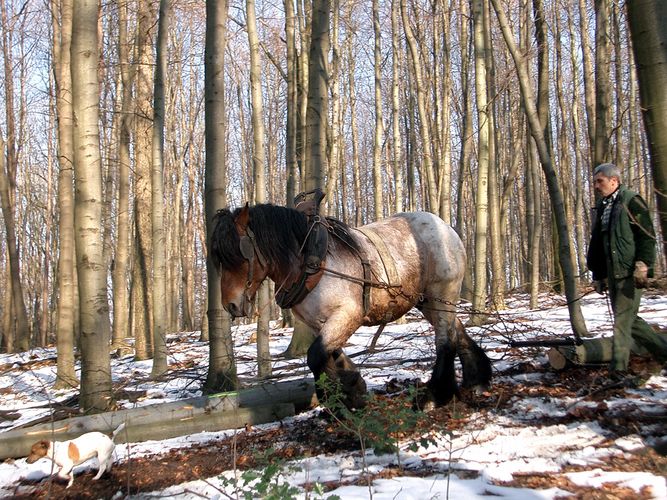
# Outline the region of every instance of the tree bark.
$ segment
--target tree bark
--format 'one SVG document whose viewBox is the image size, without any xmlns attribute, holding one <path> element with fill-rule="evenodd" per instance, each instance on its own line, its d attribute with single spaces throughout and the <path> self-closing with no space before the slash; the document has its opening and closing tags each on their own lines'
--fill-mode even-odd
<svg viewBox="0 0 667 500">
<path fill-rule="evenodd" d="M 569 238 L 570 231 L 567 223 L 562 194 L 556 173 L 553 167 L 539 118 L 530 79 L 526 67 L 522 63 L 523 59 L 517 48 L 507 20 L 498 0 L 491 0 L 499 22 L 506 43 L 514 61 L 519 78 L 520 87 L 532 136 L 535 141 L 540 161 L 546 180 L 558 233 L 558 243 L 560 265 L 563 277 L 565 291 L 571 323 L 575 335 L 582 336 L 586 335 L 587 331 L 577 294 L 576 277 L 570 249 Z"/>
<path fill-rule="evenodd" d="M 314 0 L 311 27 L 310 46 L 308 70 L 308 102 L 306 116 L 306 143 L 307 159 L 305 167 L 304 189 L 308 191 L 323 186 L 324 174 L 327 170 L 327 157 L 326 153 L 328 116 L 328 57 L 330 45 L 329 32 L 330 0 Z M 289 357 L 296 357 L 305 354 L 312 343 L 315 332 L 302 322 L 296 320 L 291 342 L 284 354 Z"/>
<path fill-rule="evenodd" d="M 253 139 L 252 152 L 253 176 L 255 192 L 255 203 L 266 203 L 266 185 L 265 130 L 263 118 L 263 103 L 261 83 L 261 67 L 254 0 L 246 0 L 246 27 L 248 36 L 250 56 L 250 76 L 252 116 L 252 131 Z M 257 347 L 258 377 L 267 378 L 272 374 L 269 340 L 270 301 L 268 280 L 264 280 L 257 293 L 258 310 L 257 333 Z"/>
<path fill-rule="evenodd" d="M 382 78 L 381 67 L 382 63 L 381 42 L 381 34 L 379 12 L 379 0 L 372 0 L 372 13 L 374 36 L 374 107 L 375 111 L 374 122 L 373 149 L 373 184 L 374 216 L 375 220 L 380 220 L 383 216 L 383 198 L 382 194 L 383 190 L 382 173 L 382 146 L 384 133 L 382 107 L 382 87 L 381 82 Z"/>
<path fill-rule="evenodd" d="M 422 146 L 422 163 L 426 178 L 426 193 L 427 209 L 433 213 L 439 215 L 439 202 L 436 179 L 434 174 L 431 135 L 429 123 L 430 118 L 426 106 L 426 92 L 423 79 L 423 71 L 420 52 L 408 17 L 406 4 L 406 0 L 400 0 L 403 25 L 406 39 L 408 45 L 411 58 L 417 104 L 419 115 L 419 129 Z"/>
<path fill-rule="evenodd" d="M 660 225 L 663 237 L 663 257 L 667 251 L 667 179 L 667 53 L 665 49 L 667 42 L 667 3 L 660 0 L 630 0 L 626 3 L 634 56 L 639 85 L 639 91 L 644 124 L 648 138 L 648 144 L 651 157 L 651 164 Z"/>
<path fill-rule="evenodd" d="M 472 0 L 473 27 L 474 35 L 475 86 L 476 94 L 478 133 L 478 156 L 476 212 L 475 234 L 474 285 L 472 308 L 478 314 L 470 316 L 470 324 L 479 325 L 484 319 L 483 313 L 486 309 L 487 287 L 488 206 L 489 141 L 490 133 L 489 126 L 487 92 L 488 94 L 487 71 L 485 57 L 486 48 L 484 31 L 485 27 L 484 16 L 483 0 Z"/>
<path fill-rule="evenodd" d="M 594 152 L 592 168 L 611 159 L 611 153 L 609 149 L 610 137 L 611 84 L 610 79 L 610 46 L 609 37 L 610 9 L 609 0 L 595 0 L 596 25 L 595 36 L 596 43 L 595 64 L 595 133 Z"/>
<path fill-rule="evenodd" d="M 314 382 L 310 379 L 299 379 L 291 381 L 265 384 L 237 391 L 211 396 L 203 396 L 166 403 L 150 405 L 94 415 L 74 417 L 59 421 L 56 430 L 52 422 L 13 430 L 0 433 L 0 459 L 27 456 L 33 443 L 40 439 L 53 439 L 62 440 L 75 438 L 86 432 L 101 432 L 109 434 L 123 422 L 127 426 L 117 436 L 116 443 L 161 440 L 198 432 L 240 428 L 245 425 L 271 422 L 312 407 L 314 400 Z"/>
<path fill-rule="evenodd" d="M 227 0 L 210 0 L 206 5 L 205 91 L 205 117 L 206 167 L 205 171 L 204 204 L 206 223 L 207 248 L 210 248 L 210 240 L 214 225 L 213 219 L 218 210 L 227 205 L 226 190 L 226 135 L 227 131 L 224 76 L 228 10 Z M 209 346 L 209 368 L 204 389 L 209 393 L 230 390 L 237 387 L 238 381 L 231 334 L 231 317 L 222 307 L 220 284 L 220 274 L 207 253 L 207 305 Z"/>
<path fill-rule="evenodd" d="M 73 18 L 72 33 L 72 94 L 74 125 L 73 143 L 74 149 L 75 196 L 74 215 L 76 250 L 80 307 L 81 341 L 81 383 L 80 406 L 86 412 L 95 412 L 105 410 L 111 402 L 111 378 L 109 348 L 110 332 L 107 327 L 109 311 L 106 290 L 106 264 L 103 258 L 102 223 L 102 183 L 99 132 L 98 31 L 98 3 L 93 0 L 73 0 L 73 10 L 77 15 Z"/>
<path fill-rule="evenodd" d="M 391 5 L 392 49 L 392 114 L 392 159 L 395 188 L 395 197 L 394 212 L 399 213 L 403 211 L 403 195 L 402 142 L 401 138 L 400 121 L 400 77 L 399 60 L 401 52 L 399 37 L 399 23 L 400 9 L 399 0 L 392 0 Z"/>
<path fill-rule="evenodd" d="M 129 53 L 129 43 L 127 33 L 127 1 L 122 1 L 119 5 L 119 31 L 118 54 L 122 87 L 121 95 L 118 152 L 118 200 L 116 248 L 112 275 L 113 289 L 113 315 L 112 346 L 117 349 L 121 346 L 123 339 L 130 336 L 130 311 L 128 273 L 130 254 L 130 175 L 131 160 L 130 147 L 132 123 L 132 115 L 131 111 L 133 103 L 132 86 L 134 71 L 130 68 Z"/>
<path fill-rule="evenodd" d="M 17 244 L 15 212 L 14 202 L 18 164 L 16 123 L 14 106 L 13 59 L 10 52 L 9 28 L 5 2 L 0 2 L 0 11 L 2 30 L 2 47 L 4 66 L 4 82 L 7 137 L 7 141 L 0 144 L 0 153 L 2 160 L 0 167 L 0 199 L 5 227 L 9 273 L 11 279 L 12 305 L 14 316 L 14 321 L 6 335 L 14 335 L 16 348 L 21 351 L 27 351 L 30 347 L 30 328 L 28 320 L 21 279 L 19 255 Z"/>
<path fill-rule="evenodd" d="M 149 359 L 152 355 L 152 293 L 152 254 L 153 250 L 151 209 L 152 199 L 151 179 L 153 114 L 152 86 L 154 79 L 152 70 L 154 62 L 153 55 L 153 34 L 156 24 L 156 18 L 152 1 L 138 2 L 137 40 L 136 45 L 138 63 L 136 75 L 134 131 L 134 151 L 135 155 L 134 170 L 134 220 L 135 224 L 134 243 L 134 260 L 132 268 L 132 307 L 133 317 L 132 328 L 135 338 L 135 356 L 137 360 Z"/>
<path fill-rule="evenodd" d="M 170 23 L 171 0 L 160 0 L 156 57 L 156 67 L 154 79 L 154 114 L 152 132 L 151 216 L 153 250 L 152 259 L 152 285 L 153 365 L 151 373 L 151 378 L 158 378 L 167 371 L 167 359 L 168 353 L 166 341 L 167 325 L 166 240 L 164 221 L 164 144 L 165 110 L 165 79 L 167 72 L 167 40 Z"/>
<path fill-rule="evenodd" d="M 60 388 L 79 386 L 75 371 L 74 347 L 75 331 L 74 302 L 76 298 L 74 278 L 75 241 L 74 232 L 73 155 L 73 122 L 71 97 L 72 93 L 71 67 L 72 5 L 70 0 L 52 1 L 53 49 L 53 61 L 56 86 L 56 104 L 58 119 L 58 160 L 59 168 L 58 181 L 59 239 L 58 282 L 59 287 L 56 331 L 57 347 L 57 375 L 55 387 Z"/>
<path fill-rule="evenodd" d="M 286 188 L 286 206 L 292 206 L 296 192 L 298 180 L 297 145 L 297 137 L 298 91 L 297 87 L 298 81 L 295 25 L 296 27 L 296 18 L 294 10 L 293 0 L 284 0 L 285 17 L 287 80 L 286 125 L 286 149 L 285 154 L 287 183 Z"/>
</svg>

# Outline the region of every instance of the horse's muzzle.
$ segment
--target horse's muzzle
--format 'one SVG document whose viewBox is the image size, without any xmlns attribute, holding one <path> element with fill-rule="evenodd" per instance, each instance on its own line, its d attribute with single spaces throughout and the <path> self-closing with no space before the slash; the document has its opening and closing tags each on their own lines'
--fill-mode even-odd
<svg viewBox="0 0 667 500">
<path fill-rule="evenodd" d="M 240 303 L 230 302 L 226 304 L 223 304 L 223 308 L 231 315 L 233 319 L 240 317 L 248 317 L 252 315 L 252 302 L 243 299 Z"/>
</svg>

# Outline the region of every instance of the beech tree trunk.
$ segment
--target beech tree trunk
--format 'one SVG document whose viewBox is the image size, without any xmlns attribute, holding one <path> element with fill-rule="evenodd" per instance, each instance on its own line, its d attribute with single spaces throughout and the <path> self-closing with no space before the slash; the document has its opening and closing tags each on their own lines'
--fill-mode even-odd
<svg viewBox="0 0 667 500">
<path fill-rule="evenodd" d="M 487 265 L 488 221 L 489 141 L 490 137 L 487 94 L 488 93 L 485 54 L 486 48 L 484 30 L 485 25 L 484 16 L 483 0 L 472 0 L 474 57 L 475 65 L 475 81 L 477 112 L 478 136 L 477 196 L 475 206 L 476 218 L 475 231 L 474 287 L 472 305 L 476 315 L 471 316 L 470 323 L 478 326 L 484 319 L 483 313 L 486 309 L 487 287 Z"/>
<path fill-rule="evenodd" d="M 384 188 L 382 178 L 382 146 L 384 134 L 382 106 L 382 88 L 381 81 L 382 77 L 381 70 L 382 59 L 381 46 L 381 36 L 379 12 L 379 4 L 378 0 L 372 0 L 372 11 L 374 35 L 374 107 L 375 111 L 373 143 L 373 184 L 374 216 L 375 220 L 380 220 L 383 216 L 383 198 L 382 193 Z"/>
<path fill-rule="evenodd" d="M 151 200 L 151 218 L 153 250 L 152 261 L 152 278 L 153 364 L 151 377 L 158 378 L 167 371 L 167 360 L 168 352 L 166 343 L 167 325 L 166 240 L 164 222 L 164 183 L 163 179 L 164 161 L 165 93 L 165 79 L 167 72 L 167 39 L 170 21 L 170 0 L 160 0 L 156 60 L 156 67 L 154 79 L 154 110 L 152 131 Z"/>
<path fill-rule="evenodd" d="M 638 79 L 642 112 L 651 156 L 651 163 L 660 224 L 663 237 L 663 255 L 667 255 L 667 184 L 667 53 L 664 49 L 667 45 L 667 3 L 662 0 L 630 0 L 626 3 Z"/>
<path fill-rule="evenodd" d="M 252 116 L 252 134 L 253 138 L 252 151 L 252 157 L 253 175 L 256 203 L 266 203 L 266 178 L 265 131 L 263 117 L 263 104 L 261 82 L 261 67 L 254 0 L 246 0 L 246 23 L 250 52 L 250 76 Z M 258 318 L 257 325 L 257 347 L 258 377 L 267 378 L 272 374 L 269 340 L 270 336 L 269 323 L 271 310 L 270 305 L 269 280 L 264 280 L 257 293 Z"/>
<path fill-rule="evenodd" d="M 107 272 L 104 257 L 102 235 L 102 176 L 99 137 L 99 123 L 98 40 L 98 3 L 93 0 L 73 0 L 73 10 L 76 14 L 73 19 L 71 52 L 72 56 L 72 96 L 74 123 L 73 131 L 75 189 L 74 219 L 80 308 L 81 342 L 81 383 L 80 406 L 86 412 L 95 412 L 107 409 L 111 401 L 111 378 L 109 348 L 110 335 L 108 318 L 109 312 L 106 289 Z"/>
<path fill-rule="evenodd" d="M 210 248 L 210 239 L 214 226 L 213 219 L 218 210 L 227 206 L 226 189 L 226 135 L 227 131 L 224 76 L 228 10 L 227 0 L 211 0 L 206 3 L 205 90 L 206 165 L 205 174 L 204 203 L 206 227 L 207 248 Z M 231 332 L 231 317 L 222 307 L 220 284 L 220 274 L 207 253 L 207 304 L 209 347 L 209 368 L 204 388 L 208 393 L 232 390 L 237 387 L 238 381 Z"/>
<path fill-rule="evenodd" d="M 75 287 L 74 277 L 75 239 L 74 235 L 73 146 L 73 134 L 71 62 L 70 49 L 71 45 L 73 8 L 70 0 L 53 1 L 51 6 L 53 23 L 53 60 L 56 89 L 56 106 L 58 118 L 58 162 L 59 166 L 58 185 L 58 207 L 60 211 L 59 224 L 59 243 L 58 280 L 59 287 L 56 332 L 57 346 L 57 376 L 55 387 L 60 388 L 79 386 L 75 371 L 74 344 L 76 327 L 74 303 L 77 297 Z"/>
<path fill-rule="evenodd" d="M 570 230 L 567 223 L 562 194 L 556 173 L 553 167 L 546 142 L 543 135 L 543 128 L 539 118 L 530 78 L 526 68 L 522 63 L 523 59 L 517 48 L 504 12 L 501 8 L 499 0 L 491 0 L 499 22 L 502 32 L 518 73 L 521 91 L 526 111 L 526 115 L 532 136 L 535 142 L 543 171 L 545 176 L 558 232 L 558 253 L 570 318 L 571 325 L 575 334 L 579 336 L 588 335 L 577 294 L 576 277 L 569 240 Z"/>
</svg>

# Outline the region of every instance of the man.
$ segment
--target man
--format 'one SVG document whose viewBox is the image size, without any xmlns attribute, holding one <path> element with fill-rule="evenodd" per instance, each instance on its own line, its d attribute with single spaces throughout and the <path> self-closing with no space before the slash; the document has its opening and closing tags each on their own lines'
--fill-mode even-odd
<svg viewBox="0 0 667 500">
<path fill-rule="evenodd" d="M 658 334 L 641 318 L 637 316 L 643 288 L 647 286 L 648 277 L 652 276 L 655 257 L 656 238 L 647 204 L 638 194 L 626 188 L 621 182 L 621 173 L 618 167 L 610 163 L 604 163 L 595 167 L 593 181 L 595 191 L 601 196 L 598 202 L 587 258 L 587 266 L 592 271 L 595 290 L 602 294 L 608 288 L 614 318 L 612 359 L 609 371 L 621 375 L 627 371 L 631 350 L 650 352 L 659 362 L 667 361 L 667 338 Z"/>
</svg>

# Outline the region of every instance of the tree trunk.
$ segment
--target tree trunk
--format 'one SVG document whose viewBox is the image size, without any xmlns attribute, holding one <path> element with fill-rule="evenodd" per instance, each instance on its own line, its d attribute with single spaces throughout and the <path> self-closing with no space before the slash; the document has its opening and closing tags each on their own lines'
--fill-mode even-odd
<svg viewBox="0 0 667 500">
<path fill-rule="evenodd" d="M 76 298 L 74 278 L 75 238 L 74 233 L 73 154 L 73 122 L 71 96 L 72 89 L 71 70 L 71 56 L 70 51 L 72 31 L 72 4 L 69 0 L 53 1 L 51 6 L 53 31 L 53 60 L 56 85 L 56 104 L 58 119 L 58 156 L 59 170 L 58 181 L 59 239 L 58 282 L 59 287 L 56 330 L 57 348 L 57 375 L 55 388 L 64 388 L 78 386 L 78 381 L 75 371 L 74 346 L 75 318 L 74 302 Z"/>
<path fill-rule="evenodd" d="M 119 34 L 118 53 L 122 87 L 121 96 L 118 151 L 118 198 L 116 247 L 112 277 L 113 287 L 113 319 L 112 342 L 113 348 L 119 348 L 126 337 L 130 336 L 130 311 L 128 277 L 128 271 L 130 255 L 130 173 L 131 161 L 130 148 L 132 121 L 131 112 L 133 102 L 132 91 L 132 82 L 134 73 L 131 69 L 129 59 L 129 43 L 127 33 L 127 2 L 123 1 L 119 5 Z"/>
<path fill-rule="evenodd" d="M 287 179 L 286 192 L 286 205 L 291 206 L 296 195 L 298 171 L 297 154 L 296 148 L 297 142 L 297 131 L 298 98 L 297 81 L 298 77 L 297 70 L 296 36 L 295 31 L 296 19 L 292 0 L 284 0 L 286 44 L 287 50 L 286 56 L 287 70 L 286 74 L 287 78 L 286 126 L 286 175 Z"/>
<path fill-rule="evenodd" d="M 111 401 L 111 378 L 109 348 L 110 333 L 107 327 L 109 314 L 106 290 L 106 264 L 103 258 L 102 223 L 102 184 L 99 133 L 98 32 L 98 3 L 92 0 L 75 0 L 73 4 L 74 17 L 72 28 L 72 96 L 74 123 L 73 143 L 74 147 L 75 198 L 74 213 L 76 250 L 80 307 L 81 343 L 81 388 L 80 401 L 81 407 L 85 412 L 105 410 Z"/>
<path fill-rule="evenodd" d="M 560 267 L 563 275 L 565 293 L 568 304 L 571 324 L 575 335 L 582 336 L 588 334 L 577 295 L 576 277 L 570 249 L 569 238 L 570 231 L 567 222 L 562 195 L 557 176 L 552 164 L 547 145 L 543 135 L 543 129 L 539 119 L 530 79 L 527 69 L 522 63 L 523 59 L 516 46 L 505 15 L 499 4 L 499 0 L 491 0 L 499 22 L 506 43 L 514 61 L 519 78 L 521 92 L 526 110 L 526 115 L 532 135 L 535 141 L 540 161 L 546 180 L 558 233 Z"/>
<path fill-rule="evenodd" d="M 1 2 L 0 8 L 2 31 L 2 47 L 4 66 L 4 82 L 7 136 L 7 141 L 0 144 L 0 154 L 2 158 L 0 165 L 0 201 L 2 208 L 7 244 L 7 254 L 11 281 L 12 303 L 14 315 L 14 321 L 6 335 L 15 334 L 15 347 L 21 351 L 27 351 L 30 347 L 30 330 L 21 281 L 19 254 L 17 246 L 14 200 L 14 194 L 18 164 L 16 124 L 14 114 L 13 60 L 11 53 L 10 42 L 8 38 L 9 28 L 5 2 Z"/>
<path fill-rule="evenodd" d="M 253 139 L 252 152 L 253 176 L 255 192 L 255 203 L 266 203 L 265 144 L 265 131 L 263 117 L 263 107 L 261 81 L 261 67 L 254 0 L 246 0 L 247 18 L 246 25 L 248 36 L 250 55 L 250 75 L 252 118 L 252 129 Z M 257 292 L 258 311 L 257 334 L 257 347 L 258 377 L 267 379 L 272 373 L 269 341 L 270 333 L 269 329 L 270 311 L 269 281 L 265 279 Z"/>
<path fill-rule="evenodd" d="M 400 10 L 399 0 L 392 0 L 391 5 L 392 49 L 392 132 L 393 141 L 392 158 L 395 188 L 395 199 L 394 212 L 399 213 L 403 211 L 403 195 L 402 142 L 401 138 L 400 121 L 400 80 L 399 57 L 402 52 L 400 46 L 399 20 Z"/>
<path fill-rule="evenodd" d="M 473 148 L 473 134 L 472 95 L 470 87 L 470 77 L 471 42 L 470 35 L 471 18 L 469 14 L 470 0 L 460 0 L 459 4 L 461 13 L 460 32 L 461 83 L 462 121 L 459 139 L 462 144 L 458 167 L 458 173 L 456 222 L 454 228 L 463 241 L 469 241 L 466 237 L 465 208 L 464 196 L 467 191 L 466 186 L 469 178 L 471 153 Z M 468 301 L 472 301 L 473 286 L 472 271 L 471 266 L 467 265 L 461 292 L 461 296 Z M 472 252 L 468 252 L 468 263 L 473 257 Z"/>
<path fill-rule="evenodd" d="M 306 191 L 323 187 L 323 177 L 327 169 L 327 158 L 326 154 L 328 115 L 328 61 L 330 45 L 329 32 L 330 0 L 313 0 L 313 15 L 311 25 L 311 41 L 309 55 L 308 103 L 306 116 L 307 130 L 307 137 L 308 163 L 306 171 L 305 186 Z"/>
<path fill-rule="evenodd" d="M 595 136 L 593 161 L 592 168 L 611 159 L 611 154 L 609 150 L 610 136 L 611 89 L 610 74 L 610 44 L 609 40 L 610 34 L 609 26 L 610 20 L 610 0 L 595 0 L 596 25 L 595 36 L 596 43 L 595 66 L 595 88 L 596 92 L 595 109 Z"/>
<path fill-rule="evenodd" d="M 486 113 L 489 151 L 488 160 L 488 221 L 490 248 L 491 281 L 490 288 L 490 302 L 495 310 L 502 310 L 506 308 L 504 296 L 505 290 L 506 272 L 500 214 L 502 183 L 499 170 L 499 156 L 496 145 L 498 141 L 499 129 L 496 125 L 495 120 L 497 101 L 494 97 L 498 94 L 495 85 L 495 72 L 491 36 L 490 16 L 488 2 L 484 2 L 484 29 L 485 65 L 487 69 L 487 105 L 488 109 Z"/>
<path fill-rule="evenodd" d="M 313 407 L 315 383 L 310 379 L 298 379 L 285 382 L 270 383 L 224 394 L 196 397 L 172 402 L 155 404 L 95 415 L 74 417 L 59 421 L 56 430 L 52 422 L 44 423 L 0 433 L 0 460 L 12 457 L 25 457 L 36 440 L 43 439 L 53 439 L 54 432 L 57 440 L 73 439 L 86 432 L 100 432 L 109 434 L 123 422 L 126 426 L 117 436 L 116 443 L 161 440 L 206 431 L 241 428 L 245 425 L 271 422 Z"/>
<path fill-rule="evenodd" d="M 489 127 L 487 94 L 488 90 L 485 54 L 486 49 L 484 31 L 485 27 L 484 16 L 483 0 L 472 0 L 472 5 L 474 40 L 475 78 L 478 132 L 478 150 L 477 195 L 475 206 L 476 214 L 475 236 L 474 287 L 472 309 L 478 313 L 470 317 L 470 324 L 479 325 L 484 319 L 483 313 L 486 309 L 487 287 L 487 249 L 488 227 L 488 188 L 489 156 L 489 140 L 490 134 Z"/>
<path fill-rule="evenodd" d="M 585 105 L 587 120 L 587 131 L 589 150 L 589 158 L 591 161 L 594 157 L 595 131 L 596 122 L 595 115 L 595 78 L 592 52 L 589 37 L 590 30 L 588 20 L 588 15 L 586 7 L 586 0 L 579 0 L 578 4 L 579 32 L 581 39 L 580 43 L 581 47 L 583 67 L 583 74 Z"/>
<path fill-rule="evenodd" d="M 313 0 L 308 75 L 308 101 L 306 117 L 307 138 L 306 142 L 307 158 L 305 171 L 304 188 L 307 191 L 323 186 L 323 176 L 327 169 L 327 157 L 326 153 L 327 139 L 328 109 L 328 71 L 327 64 L 330 45 L 329 32 L 330 4 L 328 0 Z M 300 321 L 295 321 L 294 333 L 284 356 L 295 357 L 305 354 L 312 343 L 315 332 Z"/>
<path fill-rule="evenodd" d="M 205 90 L 205 137 L 206 147 L 205 192 L 204 206 L 206 220 L 207 248 L 210 248 L 210 240 L 214 225 L 213 219 L 218 210 L 227 205 L 226 192 L 226 136 L 227 130 L 225 102 L 225 84 L 224 79 L 228 8 L 227 0 L 212 0 L 206 3 Z M 237 387 L 238 383 L 231 333 L 231 317 L 222 307 L 220 284 L 220 274 L 207 253 L 207 292 L 209 351 L 209 368 L 204 389 L 208 392 L 217 392 L 231 390 Z"/>
<path fill-rule="evenodd" d="M 436 182 L 433 165 L 431 135 L 429 124 L 430 118 L 427 111 L 426 104 L 427 98 L 423 80 L 423 71 L 420 52 L 407 14 L 407 8 L 405 4 L 405 0 L 400 0 L 403 25 L 405 33 L 406 40 L 408 44 L 412 65 L 419 118 L 419 128 L 422 145 L 422 163 L 426 178 L 426 190 L 427 194 L 426 199 L 429 211 L 435 214 L 439 215 L 439 201 Z"/>
<path fill-rule="evenodd" d="M 667 255 L 667 182 L 667 53 L 665 49 L 667 42 L 667 3 L 661 0 L 630 0 L 626 3 L 636 69 L 638 77 L 641 106 L 648 142 L 660 224 L 663 237 L 663 255 Z"/>
<path fill-rule="evenodd" d="M 138 64 L 136 76 L 134 131 L 135 143 L 134 185 L 135 191 L 135 207 L 134 262 L 132 268 L 132 300 L 133 321 L 132 328 L 135 338 L 135 358 L 141 360 L 152 357 L 152 339 L 151 335 L 152 325 L 152 254 L 153 250 L 151 209 L 152 197 L 151 179 L 153 114 L 152 84 L 154 80 L 152 70 L 154 62 L 153 57 L 153 31 L 156 25 L 156 20 L 152 2 L 138 2 L 137 52 Z"/>
<path fill-rule="evenodd" d="M 373 188 L 374 210 L 374 220 L 380 220 L 383 216 L 383 199 L 382 192 L 384 188 L 382 181 L 382 146 L 384 133 L 382 107 L 382 90 L 381 81 L 382 77 L 381 68 L 382 63 L 381 42 L 381 34 L 379 12 L 379 0 L 372 0 L 372 12 L 374 35 L 374 106 L 375 111 L 373 145 Z"/>
<path fill-rule="evenodd" d="M 152 131 L 152 139 L 151 216 L 153 251 L 152 258 L 152 265 L 153 357 L 152 378 L 158 378 L 167 371 L 167 358 L 168 354 L 166 342 L 167 325 L 166 240 L 164 222 L 164 182 L 163 178 L 164 162 L 165 80 L 167 72 L 167 39 L 170 22 L 171 8 L 170 0 L 160 0 L 157 42 L 155 79 L 154 84 L 154 115 Z"/>
</svg>

